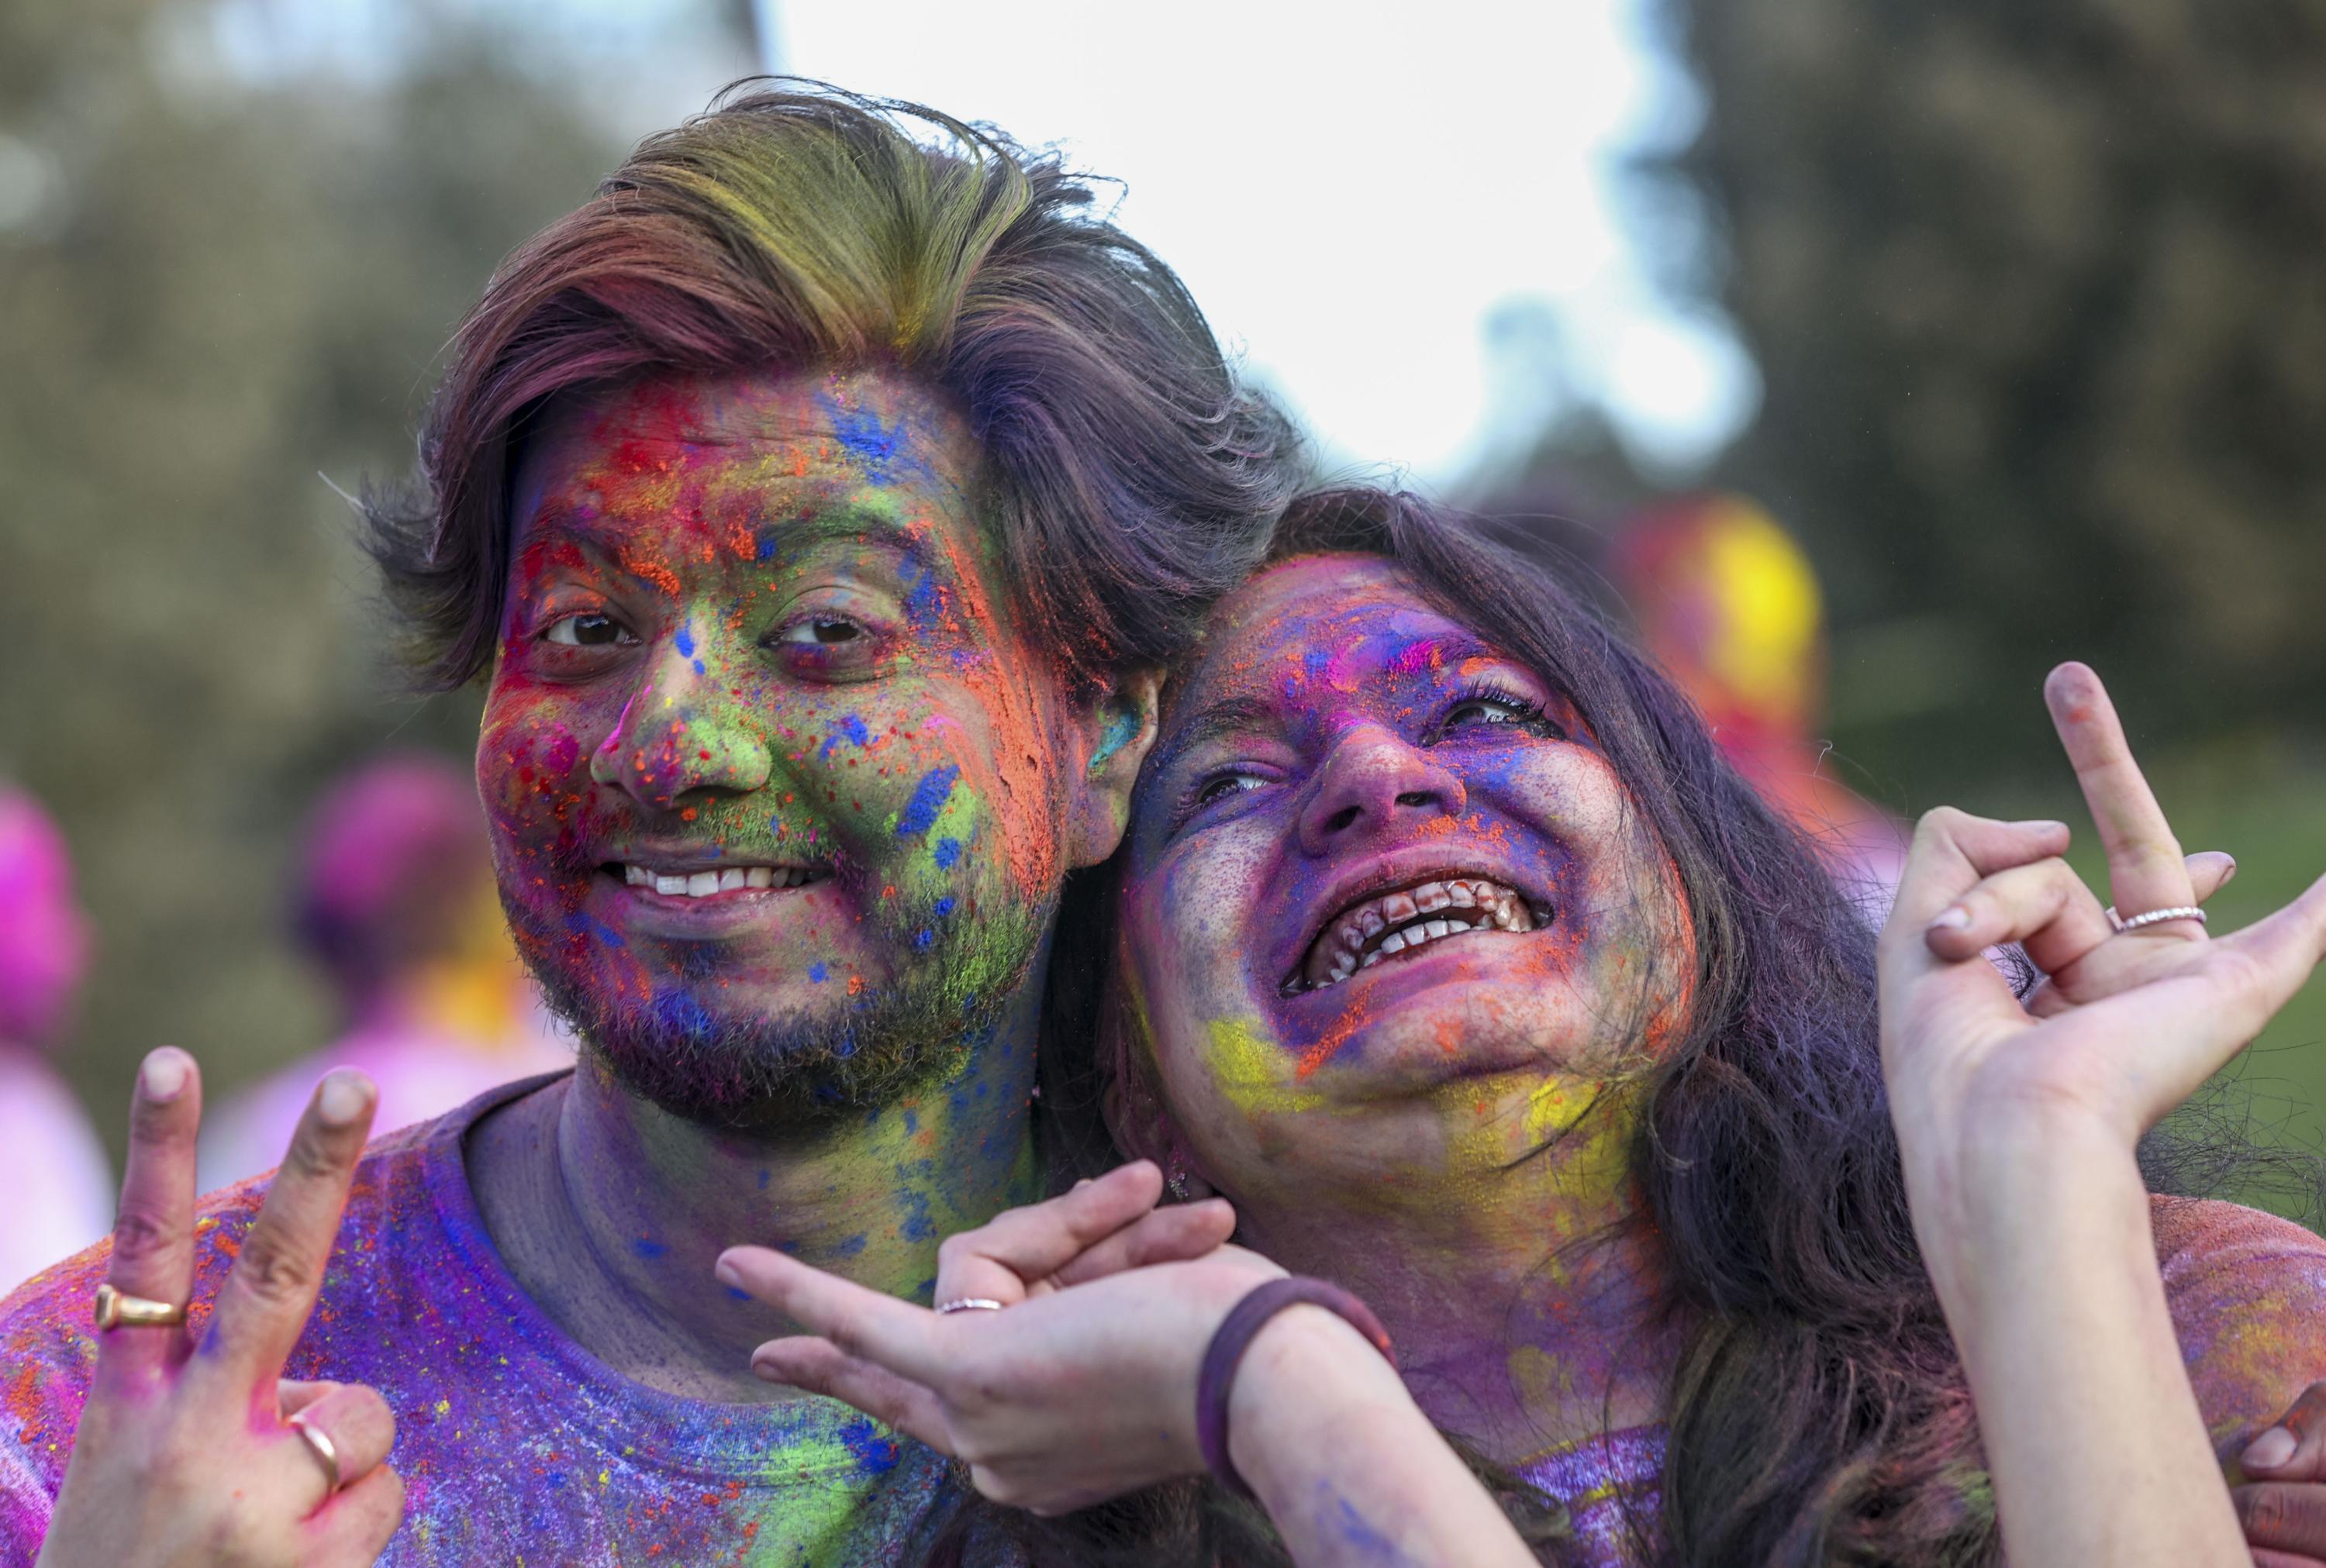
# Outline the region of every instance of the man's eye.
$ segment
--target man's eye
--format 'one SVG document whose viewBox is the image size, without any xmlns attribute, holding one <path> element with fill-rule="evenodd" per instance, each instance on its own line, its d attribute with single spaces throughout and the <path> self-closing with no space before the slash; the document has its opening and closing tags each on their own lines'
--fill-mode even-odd
<svg viewBox="0 0 2326 1568">
<path fill-rule="evenodd" d="M 840 617 L 817 616 L 797 623 L 785 629 L 779 640 L 788 644 L 827 646 L 848 644 L 861 639 L 867 636 L 863 626 Z"/>
<path fill-rule="evenodd" d="M 621 624 L 607 615 L 593 612 L 563 617 L 552 624 L 544 634 L 544 640 L 555 645 L 582 646 L 615 645 L 632 639 Z"/>
</svg>

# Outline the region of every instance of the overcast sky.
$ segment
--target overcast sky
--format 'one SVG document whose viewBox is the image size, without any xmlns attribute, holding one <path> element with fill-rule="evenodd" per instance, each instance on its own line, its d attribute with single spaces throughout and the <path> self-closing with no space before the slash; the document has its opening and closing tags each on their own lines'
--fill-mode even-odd
<svg viewBox="0 0 2326 1568">
<path fill-rule="evenodd" d="M 1692 88 L 1651 42 L 1635 0 L 1440 0 L 1428 7 L 1375 0 L 1178 0 L 1169 6 L 1057 0 L 757 0 L 770 65 L 999 125 L 1027 144 L 1060 144 L 1078 163 L 1127 184 L 1118 219 L 1179 270 L 1223 336 L 1301 414 L 1331 459 L 1443 486 L 1538 432 L 1562 394 L 1598 403 L 1640 456 L 1681 478 L 1749 421 L 1758 390 L 1753 370 L 1723 323 L 1658 296 L 1635 236 L 1619 218 L 1622 160 L 1634 149 L 1684 141 L 1697 111 Z M 693 112 L 747 60 L 717 31 L 712 0 L 219 0 L 201 43 L 240 74 L 391 71 L 446 12 L 465 11 L 506 30 L 520 57 L 564 79 L 588 79 L 609 120 L 631 135 Z M 1566 370 L 1564 391 L 1543 374 L 1546 344 Z"/>
</svg>

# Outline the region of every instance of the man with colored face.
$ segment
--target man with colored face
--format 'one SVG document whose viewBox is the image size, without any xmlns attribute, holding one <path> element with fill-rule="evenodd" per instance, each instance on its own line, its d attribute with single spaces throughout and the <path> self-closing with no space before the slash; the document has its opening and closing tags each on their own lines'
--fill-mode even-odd
<svg viewBox="0 0 2326 1568">
<path fill-rule="evenodd" d="M 463 329 L 423 440 L 424 492 L 372 506 L 372 545 L 436 682 L 488 682 L 477 765 L 504 906 L 526 961 L 584 1042 L 576 1072 L 514 1085 L 364 1150 L 371 1090 L 355 1076 L 326 1078 L 277 1176 L 194 1203 L 191 1169 L 200 1083 L 182 1052 L 156 1051 L 142 1071 L 116 1242 L 46 1272 L 0 1310 L 0 1562 L 283 1562 L 505 1563 L 908 1561 L 957 1526 L 967 1563 L 1013 1561 L 1009 1543 L 961 1524 L 938 1458 L 835 1404 L 758 1381 L 749 1352 L 784 1325 L 712 1275 L 722 1248 L 762 1242 L 898 1295 L 926 1297 L 939 1239 L 1043 1190 L 1033 1040 L 1051 923 L 1066 873 L 1114 849 L 1154 722 L 1157 666 L 1253 562 L 1291 480 L 1282 423 L 1237 387 L 1198 313 L 1159 262 L 1085 211 L 1086 191 L 1053 160 L 926 112 L 823 93 L 755 93 L 643 145 L 592 200 L 512 256 Z"/>
</svg>

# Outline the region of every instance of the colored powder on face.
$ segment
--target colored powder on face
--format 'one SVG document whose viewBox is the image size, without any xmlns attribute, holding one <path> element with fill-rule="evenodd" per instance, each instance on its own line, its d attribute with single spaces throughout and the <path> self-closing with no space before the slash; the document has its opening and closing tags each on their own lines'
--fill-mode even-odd
<svg viewBox="0 0 2326 1568">
<path fill-rule="evenodd" d="M 948 837 L 938 840 L 934 848 L 932 857 L 936 866 L 941 869 L 950 869 L 959 861 L 962 852 L 962 846 L 959 840 Z"/>
<path fill-rule="evenodd" d="M 1292 1063 L 1266 1035 L 1243 1019 L 1214 1019 L 1209 1023 L 1206 1062 L 1222 1095 L 1241 1112 L 1292 1114 L 1315 1110 L 1328 1103 L 1322 1093 L 1298 1088 L 1287 1070 Z"/>
<path fill-rule="evenodd" d="M 907 422 L 901 412 L 893 426 L 884 426 L 877 411 L 871 408 L 850 409 L 829 393 L 819 394 L 819 403 L 831 422 L 835 441 L 859 465 L 866 480 L 876 486 L 891 482 L 895 464 L 907 438 Z"/>
<path fill-rule="evenodd" d="M 899 817 L 896 831 L 899 837 L 926 833 L 935 824 L 952 793 L 960 773 L 958 766 L 948 765 L 931 770 L 921 778 Z"/>
<path fill-rule="evenodd" d="M 828 971 L 824 963 L 818 961 L 812 966 L 809 971 L 809 979 L 814 983 L 822 983 L 828 979 Z"/>
<path fill-rule="evenodd" d="M 606 926 L 586 912 L 578 911 L 567 916 L 566 928 L 570 932 L 587 936 L 616 948 L 627 947 L 626 939 L 619 933 Z"/>
</svg>

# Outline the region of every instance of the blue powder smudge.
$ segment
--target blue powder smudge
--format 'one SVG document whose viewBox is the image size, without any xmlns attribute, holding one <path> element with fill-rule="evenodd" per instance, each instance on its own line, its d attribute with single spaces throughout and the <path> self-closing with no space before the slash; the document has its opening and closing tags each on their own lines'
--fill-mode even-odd
<svg viewBox="0 0 2326 1568">
<path fill-rule="evenodd" d="M 843 1239 L 833 1248 L 833 1256 L 840 1257 L 849 1257 L 857 1256 L 864 1250 L 868 1242 L 868 1234 L 860 1232 Z"/>
<path fill-rule="evenodd" d="M 904 605 L 907 618 L 918 621 L 926 621 L 934 616 L 941 606 L 935 572 L 921 567 L 917 576 L 909 580 Z M 908 572 L 914 571 L 914 564 L 908 562 L 902 571 Z"/>
<path fill-rule="evenodd" d="M 906 422 L 901 413 L 893 427 L 884 427 L 877 412 L 870 409 L 851 410 L 828 393 L 820 394 L 818 401 L 833 422 L 834 437 L 842 447 L 863 468 L 867 480 L 877 486 L 889 484 L 906 434 Z"/>
<path fill-rule="evenodd" d="M 911 1211 L 900 1222 L 898 1233 L 902 1239 L 915 1241 L 935 1239 L 937 1234 L 935 1223 L 929 1211 L 929 1200 L 925 1192 L 908 1192 L 899 1195 L 902 1201 Z"/>
<path fill-rule="evenodd" d="M 954 788 L 959 775 L 959 767 L 949 765 L 931 770 L 921 778 L 899 819 L 896 832 L 899 837 L 926 833 L 934 824 Z"/>
<path fill-rule="evenodd" d="M 935 914 L 941 918 L 949 916 L 954 908 L 954 899 L 948 895 L 938 900 L 934 908 Z"/>
<path fill-rule="evenodd" d="M 670 1033 L 690 1039 L 704 1039 L 714 1035 L 717 1023 L 693 996 L 684 991 L 673 990 L 664 992 L 655 999 L 653 1009 L 659 1024 Z"/>
<path fill-rule="evenodd" d="M 902 1114 L 905 1132 L 908 1135 L 917 1132 L 918 1122 L 917 1112 L 908 1108 L 903 1110 Z"/>
<path fill-rule="evenodd" d="M 819 760 L 826 759 L 843 738 L 861 747 L 867 746 L 870 738 L 868 729 L 858 714 L 851 713 L 841 721 L 838 733 L 829 736 L 819 751 Z"/>
<path fill-rule="evenodd" d="M 950 869 L 959 861 L 962 852 L 962 844 L 957 839 L 948 837 L 937 840 L 933 852 L 933 859 L 940 869 Z"/>
<path fill-rule="evenodd" d="M 634 1250 L 640 1258 L 650 1260 L 664 1257 L 669 1249 L 666 1244 L 642 1238 L 634 1242 Z"/>
<path fill-rule="evenodd" d="M 808 973 L 809 978 L 813 983 L 823 983 L 828 979 L 827 966 L 822 961 L 816 961 L 811 968 Z"/>
<path fill-rule="evenodd" d="M 936 932 L 930 928 L 924 928 L 915 933 L 914 942 L 915 949 L 925 951 L 935 943 Z"/>
<path fill-rule="evenodd" d="M 606 944 L 617 948 L 626 948 L 626 939 L 619 933 L 607 927 L 585 912 L 576 912 L 568 915 L 565 922 L 566 928 L 569 932 L 587 934 Z"/>
<path fill-rule="evenodd" d="M 748 1303 L 757 1300 L 749 1292 L 734 1286 L 730 1285 L 724 1287 L 726 1294 L 730 1299 Z"/>
<path fill-rule="evenodd" d="M 841 1428 L 837 1434 L 866 1474 L 881 1474 L 894 1469 L 899 1461 L 900 1450 L 894 1439 L 884 1434 L 870 1418 L 861 1418 Z"/>
</svg>

